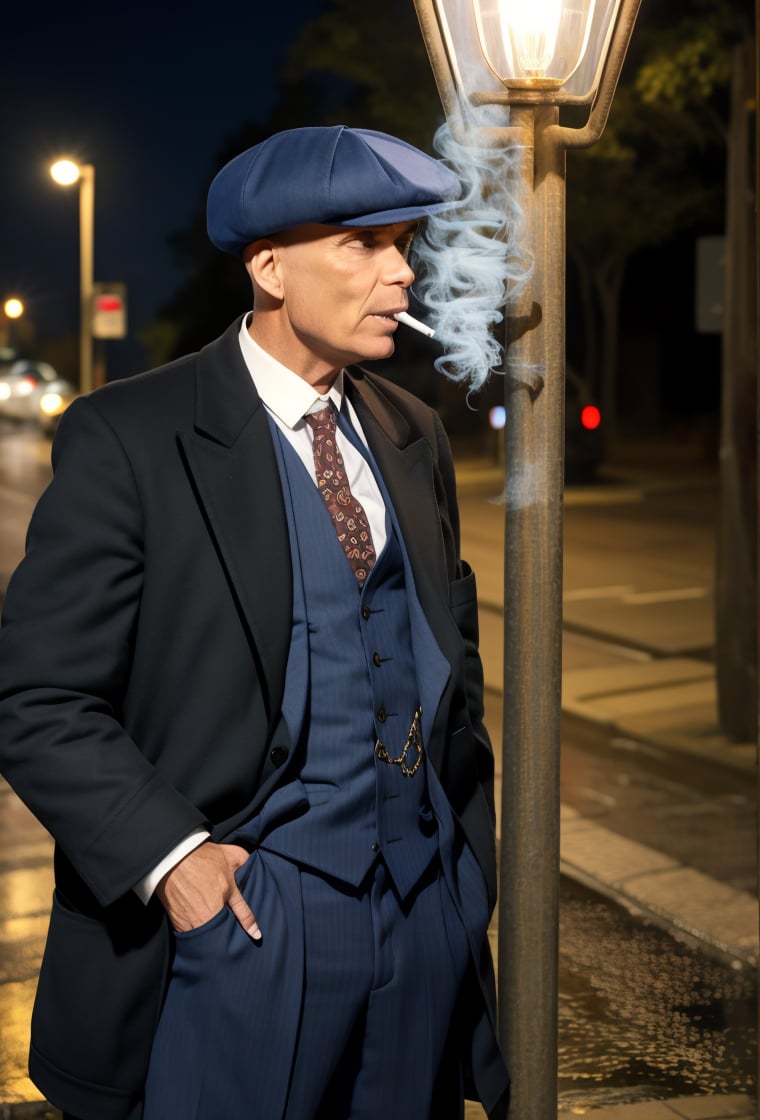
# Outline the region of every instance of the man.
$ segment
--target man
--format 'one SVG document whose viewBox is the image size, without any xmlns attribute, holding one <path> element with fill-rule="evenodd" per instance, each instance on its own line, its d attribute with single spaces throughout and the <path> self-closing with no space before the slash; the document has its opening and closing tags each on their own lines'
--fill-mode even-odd
<svg viewBox="0 0 760 1120">
<path fill-rule="evenodd" d="M 54 447 L 54 478 L 32 518 L 26 555 L 9 586 L 0 638 L 0 756 L 6 777 L 56 839 L 56 892 L 32 1025 L 30 1074 L 49 1099 L 80 1120 L 227 1120 L 358 1120 L 462 1117 L 465 1093 L 481 1098 L 492 1118 L 506 1114 L 507 1078 L 495 1040 L 493 974 L 486 929 L 495 894 L 491 750 L 484 730 L 474 577 L 461 560 L 452 461 L 441 423 L 429 407 L 353 363 L 388 358 L 413 277 L 406 255 L 419 221 L 451 202 L 459 183 L 438 161 L 382 133 L 338 127 L 297 129 L 270 137 L 223 167 L 208 193 L 208 233 L 217 247 L 242 257 L 253 285 L 254 310 L 199 353 L 76 401 L 61 423 Z"/>
</svg>

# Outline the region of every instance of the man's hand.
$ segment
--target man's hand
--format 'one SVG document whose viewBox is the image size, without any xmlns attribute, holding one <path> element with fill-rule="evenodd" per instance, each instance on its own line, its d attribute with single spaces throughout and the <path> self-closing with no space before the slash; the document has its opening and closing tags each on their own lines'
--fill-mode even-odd
<svg viewBox="0 0 760 1120">
<path fill-rule="evenodd" d="M 262 935 L 255 918 L 240 892 L 234 878 L 234 871 L 244 864 L 250 855 L 244 848 L 235 845 L 219 844 L 208 841 L 193 850 L 169 871 L 158 884 L 156 892 L 168 914 L 174 928 L 177 932 L 187 932 L 198 927 L 219 913 L 225 905 L 229 907 L 246 933 L 258 942 Z"/>
</svg>

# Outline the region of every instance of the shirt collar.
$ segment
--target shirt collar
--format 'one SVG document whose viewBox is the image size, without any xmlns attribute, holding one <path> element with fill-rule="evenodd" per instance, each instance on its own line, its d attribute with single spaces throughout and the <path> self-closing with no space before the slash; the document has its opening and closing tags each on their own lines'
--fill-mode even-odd
<svg viewBox="0 0 760 1120">
<path fill-rule="evenodd" d="M 264 405 L 287 427 L 294 429 L 308 412 L 320 410 L 329 400 L 340 413 L 344 394 L 344 370 L 341 371 L 326 395 L 321 396 L 302 378 L 274 358 L 253 340 L 248 330 L 251 315 L 245 315 L 238 335 L 242 354 L 257 391 Z"/>
</svg>

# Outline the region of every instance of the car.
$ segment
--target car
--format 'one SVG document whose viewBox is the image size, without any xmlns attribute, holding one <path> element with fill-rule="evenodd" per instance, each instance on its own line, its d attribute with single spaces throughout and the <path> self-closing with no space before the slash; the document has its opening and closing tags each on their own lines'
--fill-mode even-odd
<svg viewBox="0 0 760 1120">
<path fill-rule="evenodd" d="M 71 402 L 77 395 L 77 391 L 71 383 L 59 375 L 52 365 L 46 362 L 27 359 L 19 359 L 0 369 L 0 417 L 35 423 L 46 434 L 52 434 L 55 430 L 60 417 Z"/>
<path fill-rule="evenodd" d="M 570 485 L 587 484 L 596 481 L 598 467 L 603 459 L 604 451 L 603 434 L 601 428 L 601 412 L 583 381 L 569 366 L 566 370 L 565 391 L 565 445 L 564 474 L 565 482 Z M 499 436 L 506 423 L 507 412 L 503 403 L 490 406 L 488 414 L 489 427 Z"/>
</svg>

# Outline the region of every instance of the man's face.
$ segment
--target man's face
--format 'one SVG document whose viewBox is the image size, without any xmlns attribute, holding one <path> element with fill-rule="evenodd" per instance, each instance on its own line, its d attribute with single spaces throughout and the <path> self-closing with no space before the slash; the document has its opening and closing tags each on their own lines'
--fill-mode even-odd
<svg viewBox="0 0 760 1120">
<path fill-rule="evenodd" d="M 303 375 L 310 359 L 322 369 L 329 367 L 335 370 L 353 362 L 389 358 L 394 350 L 393 336 L 398 325 L 392 315 L 408 307 L 407 290 L 415 278 L 406 258 L 418 222 L 405 222 L 387 226 L 359 228 L 318 225 L 302 226 L 275 239 L 286 326 L 292 348 L 287 365 Z"/>
</svg>

